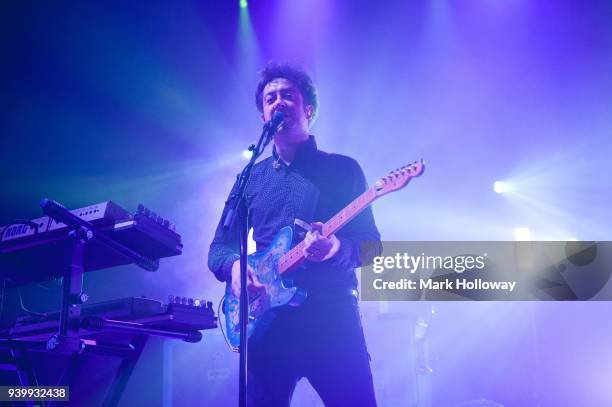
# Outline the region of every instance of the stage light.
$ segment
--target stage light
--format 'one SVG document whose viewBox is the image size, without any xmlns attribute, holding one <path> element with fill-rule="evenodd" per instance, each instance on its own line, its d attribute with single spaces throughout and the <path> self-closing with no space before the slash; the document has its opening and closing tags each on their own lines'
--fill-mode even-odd
<svg viewBox="0 0 612 407">
<path fill-rule="evenodd" d="M 242 157 L 246 160 L 247 160 L 251 159 L 252 155 L 252 151 L 248 150 L 244 150 L 242 153 Z"/>
<path fill-rule="evenodd" d="M 508 184 L 502 181 L 495 181 L 493 187 L 494 191 L 499 194 L 502 194 L 508 192 L 509 188 Z"/>
<path fill-rule="evenodd" d="M 240 8 L 246 9 L 248 6 L 248 4 L 247 0 L 240 0 L 239 2 Z"/>
<path fill-rule="evenodd" d="M 515 241 L 531 241 L 531 236 L 529 228 L 523 227 L 517 227 L 515 228 L 514 229 Z"/>
</svg>

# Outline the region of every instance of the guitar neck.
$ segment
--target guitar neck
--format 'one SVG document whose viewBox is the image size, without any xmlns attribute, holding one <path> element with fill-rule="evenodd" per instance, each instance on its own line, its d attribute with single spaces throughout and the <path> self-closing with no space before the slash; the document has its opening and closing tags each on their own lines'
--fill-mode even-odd
<svg viewBox="0 0 612 407">
<path fill-rule="evenodd" d="M 326 238 L 337 232 L 372 203 L 378 197 L 374 188 L 370 188 L 350 203 L 335 215 L 327 222 L 322 226 L 322 233 Z M 303 240 L 280 258 L 279 265 L 279 273 L 281 274 L 293 268 L 301 263 L 304 259 L 303 253 L 305 245 Z"/>
</svg>

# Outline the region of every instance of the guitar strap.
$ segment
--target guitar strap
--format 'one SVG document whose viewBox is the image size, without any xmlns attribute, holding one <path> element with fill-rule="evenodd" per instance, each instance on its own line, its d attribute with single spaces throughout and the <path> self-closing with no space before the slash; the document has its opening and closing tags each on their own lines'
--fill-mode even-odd
<svg viewBox="0 0 612 407">
<path fill-rule="evenodd" d="M 296 210 L 296 217 L 293 224 L 294 240 L 294 244 L 301 242 L 304 238 L 307 232 L 311 230 L 311 223 L 315 221 L 313 218 L 319 199 L 320 191 L 315 186 L 311 184 L 308 189 L 309 191 L 305 194 L 301 200 L 301 203 Z"/>
<path fill-rule="evenodd" d="M 312 230 L 312 228 L 311 224 L 302 220 L 298 218 L 296 218 L 294 222 L 294 226 L 297 230 L 298 227 L 302 229 L 307 232 Z"/>
</svg>

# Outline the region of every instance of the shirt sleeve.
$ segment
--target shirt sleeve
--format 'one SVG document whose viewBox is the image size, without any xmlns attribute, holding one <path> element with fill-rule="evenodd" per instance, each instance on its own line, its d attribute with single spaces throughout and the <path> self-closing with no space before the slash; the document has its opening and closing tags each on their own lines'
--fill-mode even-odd
<svg viewBox="0 0 612 407">
<path fill-rule="evenodd" d="M 231 271 L 233 263 L 240 258 L 239 253 L 239 225 L 236 221 L 229 230 L 224 230 L 223 223 L 227 213 L 230 209 L 232 198 L 237 188 L 238 181 L 236 181 L 225 203 L 221 218 L 217 226 L 214 237 L 209 249 L 208 256 L 208 266 L 218 280 L 224 282 L 231 282 Z"/>
<path fill-rule="evenodd" d="M 374 257 L 381 255 L 382 251 L 381 237 L 375 223 L 372 208 L 368 206 L 342 229 L 336 235 L 341 243 L 340 249 L 335 256 L 323 263 L 325 263 L 334 268 L 350 270 L 365 265 L 371 264 Z M 357 162 L 352 160 L 351 177 L 352 180 L 350 193 L 353 199 L 360 195 L 367 190 L 368 186 L 363 171 Z"/>
</svg>

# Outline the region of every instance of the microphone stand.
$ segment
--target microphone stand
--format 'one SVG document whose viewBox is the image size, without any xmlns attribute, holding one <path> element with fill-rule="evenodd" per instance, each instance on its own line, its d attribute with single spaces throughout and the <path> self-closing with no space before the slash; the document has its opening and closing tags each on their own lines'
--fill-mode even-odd
<svg viewBox="0 0 612 407">
<path fill-rule="evenodd" d="M 239 406 L 246 407 L 247 399 L 247 363 L 248 341 L 247 332 L 249 308 L 249 302 L 247 288 L 247 240 L 249 227 L 248 222 L 248 211 L 245 200 L 245 191 L 251 175 L 251 171 L 253 166 L 271 140 L 280 120 L 274 118 L 264 125 L 263 130 L 257 145 L 250 145 L 248 149 L 252 152 L 251 159 L 242 171 L 238 179 L 238 185 L 228 202 L 230 208 L 227 212 L 223 223 L 224 231 L 229 231 L 237 220 L 240 234 L 239 242 L 240 250 L 240 307 L 239 311 L 240 327 L 240 341 L 239 352 L 240 356 L 239 377 Z"/>
</svg>

